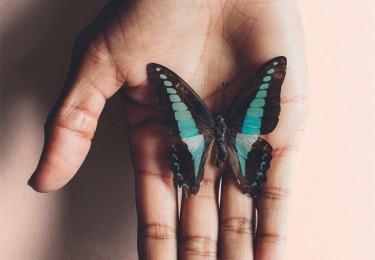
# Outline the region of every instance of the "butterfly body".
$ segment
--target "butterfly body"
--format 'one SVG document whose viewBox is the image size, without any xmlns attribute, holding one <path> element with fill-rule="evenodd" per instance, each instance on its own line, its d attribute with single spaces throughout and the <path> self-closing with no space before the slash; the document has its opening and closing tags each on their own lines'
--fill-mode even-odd
<svg viewBox="0 0 375 260">
<path fill-rule="evenodd" d="M 244 86 L 237 95 L 226 116 L 219 115 L 214 118 L 204 102 L 192 88 L 176 74 L 164 66 L 153 63 L 147 66 L 148 77 L 155 89 L 160 107 L 160 124 L 167 128 L 169 133 L 174 138 L 169 150 L 170 167 L 174 175 L 174 180 L 176 184 L 183 188 L 187 197 L 197 194 L 204 176 L 204 169 L 206 162 L 210 155 L 214 144 L 216 145 L 216 166 L 220 168 L 227 162 L 235 175 L 243 192 L 254 197 L 260 195 L 262 184 L 267 180 L 266 176 L 272 157 L 272 146 L 259 135 L 271 133 L 276 126 L 280 110 L 280 90 L 286 71 L 286 57 L 277 57 L 263 65 Z"/>
<path fill-rule="evenodd" d="M 227 126 L 224 119 L 225 118 L 220 115 L 218 115 L 215 120 L 215 128 L 214 130 L 216 143 L 217 145 L 217 155 L 216 164 L 218 168 L 222 167 L 224 163 L 227 159 L 227 147 L 226 142 L 227 130 Z"/>
</svg>

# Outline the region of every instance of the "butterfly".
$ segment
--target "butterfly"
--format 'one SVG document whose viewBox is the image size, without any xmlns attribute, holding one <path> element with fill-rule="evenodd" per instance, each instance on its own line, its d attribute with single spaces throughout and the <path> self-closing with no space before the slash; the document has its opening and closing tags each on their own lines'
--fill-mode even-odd
<svg viewBox="0 0 375 260">
<path fill-rule="evenodd" d="M 255 198 L 261 194 L 261 186 L 267 179 L 266 174 L 269 168 L 272 157 L 272 146 L 264 139 L 260 135 L 268 134 L 274 130 L 279 120 L 280 108 L 280 97 L 281 87 L 286 74 L 287 58 L 279 55 L 266 63 L 244 84 L 224 116 L 220 115 L 213 116 L 204 102 L 192 88 L 174 72 L 164 66 L 154 63 L 147 64 L 147 76 L 157 95 L 157 102 L 160 108 L 160 124 L 168 129 L 169 135 L 173 137 L 169 150 L 168 156 L 175 183 L 182 188 L 187 198 L 197 194 L 204 176 L 205 163 L 214 145 L 216 145 L 216 166 L 221 168 L 227 160 L 235 175 L 243 193 Z"/>
</svg>

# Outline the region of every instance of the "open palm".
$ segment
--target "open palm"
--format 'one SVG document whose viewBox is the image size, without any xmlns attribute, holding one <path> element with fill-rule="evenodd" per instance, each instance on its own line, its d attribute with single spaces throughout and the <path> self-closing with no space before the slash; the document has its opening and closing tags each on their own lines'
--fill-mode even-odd
<svg viewBox="0 0 375 260">
<path fill-rule="evenodd" d="M 286 235 L 287 210 L 291 194 L 290 188 L 291 170 L 306 118 L 307 98 L 304 52 L 299 18 L 295 1 L 174 1 L 170 0 L 158 1 L 143 0 L 126 3 L 122 1 L 111 1 L 98 16 L 77 38 L 70 71 L 62 94 L 47 122 L 45 146 L 37 169 L 30 180 L 30 185 L 38 191 L 47 192 L 55 190 L 66 184 L 78 170 L 87 154 L 96 128 L 98 119 L 106 100 L 121 89 L 129 131 L 130 146 L 136 177 L 136 193 L 139 229 L 139 254 L 141 259 L 211 258 L 232 259 L 280 259 L 283 254 Z M 212 161 L 208 162 L 200 191 L 196 197 L 182 200 L 180 216 L 178 210 L 177 193 L 166 156 L 168 145 L 167 139 L 159 125 L 155 123 L 154 96 L 146 76 L 146 65 L 151 62 L 163 64 L 178 73 L 201 96 L 213 113 L 221 112 L 225 105 L 229 105 L 248 77 L 267 60 L 280 55 L 288 57 L 288 70 L 281 94 L 281 111 L 279 124 L 273 132 L 265 137 L 274 149 L 270 172 L 261 197 L 254 200 L 242 194 L 233 174 L 219 172 Z M 222 82 L 228 83 L 223 104 Z M 222 178 L 220 210 L 218 192 L 221 174 Z"/>
</svg>

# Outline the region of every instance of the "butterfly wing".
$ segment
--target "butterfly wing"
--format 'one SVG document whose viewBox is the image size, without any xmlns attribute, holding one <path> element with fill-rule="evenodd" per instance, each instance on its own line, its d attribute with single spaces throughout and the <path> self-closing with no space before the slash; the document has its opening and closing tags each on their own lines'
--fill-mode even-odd
<svg viewBox="0 0 375 260">
<path fill-rule="evenodd" d="M 194 195 L 199 191 L 200 183 L 203 179 L 205 162 L 210 150 L 213 139 L 213 134 L 214 122 L 210 113 L 207 107 L 203 101 L 192 88 L 176 74 L 165 67 L 155 63 L 147 64 L 147 71 L 148 77 L 155 89 L 160 107 L 161 124 L 169 129 L 169 134 L 174 137 L 174 141 L 169 151 L 170 166 L 174 174 L 174 182 L 183 188 L 187 197 Z"/>
<path fill-rule="evenodd" d="M 278 117 L 280 113 L 280 98 L 281 86 L 285 78 L 287 61 L 285 57 L 280 56 L 273 59 L 264 64 L 245 85 L 239 93 L 236 98 L 226 117 L 230 131 L 229 137 L 230 143 L 231 156 L 236 156 L 238 160 L 232 160 L 239 165 L 232 165 L 243 192 L 249 194 L 253 197 L 260 195 L 261 189 L 261 185 L 267 180 L 266 173 L 270 166 L 270 162 L 272 158 L 272 146 L 259 136 L 261 134 L 268 134 L 274 130 L 278 122 Z"/>
</svg>

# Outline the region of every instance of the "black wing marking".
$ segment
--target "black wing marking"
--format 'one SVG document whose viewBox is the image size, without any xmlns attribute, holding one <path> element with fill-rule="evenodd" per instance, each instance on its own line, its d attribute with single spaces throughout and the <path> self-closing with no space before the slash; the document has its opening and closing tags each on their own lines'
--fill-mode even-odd
<svg viewBox="0 0 375 260">
<path fill-rule="evenodd" d="M 159 64 L 153 63 L 147 64 L 147 71 L 148 77 L 154 87 L 160 107 L 161 124 L 166 127 L 170 128 L 170 134 L 175 136 L 179 134 L 177 122 L 175 118 L 174 112 L 170 98 L 171 93 L 167 93 L 167 89 L 174 89 L 168 91 L 172 92 L 175 91 L 176 94 L 188 108 L 188 109 L 192 114 L 198 129 L 201 134 L 205 129 L 214 127 L 214 122 L 211 114 L 204 102 L 194 90 L 182 79 L 175 73 L 169 69 Z M 170 82 L 170 86 L 165 86 L 165 81 Z"/>
<path fill-rule="evenodd" d="M 254 198 L 261 195 L 261 187 L 267 180 L 266 174 L 270 167 L 270 163 L 272 159 L 272 148 L 270 144 L 260 137 L 258 137 L 257 141 L 254 142 L 250 151 L 249 152 L 245 161 L 245 173 L 243 174 L 240 166 L 238 162 L 238 155 L 236 149 L 231 145 L 229 145 L 229 157 L 230 163 L 243 193 L 249 195 Z"/>
<path fill-rule="evenodd" d="M 280 113 L 280 98 L 281 86 L 285 78 L 287 61 L 286 57 L 280 56 L 269 61 L 260 68 L 247 82 L 236 97 L 228 113 L 225 118 L 229 128 L 233 128 L 238 132 L 243 132 L 242 128 L 246 114 L 252 117 L 261 119 L 260 134 L 267 134 L 273 131 L 279 121 L 278 117 Z M 259 104 L 254 104 L 254 108 L 250 111 L 249 110 L 251 104 L 258 96 L 262 98 L 265 94 L 263 107 L 260 101 Z"/>
<path fill-rule="evenodd" d="M 175 183 L 184 189 L 185 195 L 188 197 L 197 193 L 204 175 L 204 169 L 206 158 L 210 151 L 213 138 L 213 133 L 214 123 L 211 115 L 207 107 L 201 98 L 180 77 L 170 70 L 161 65 L 152 63 L 147 66 L 148 77 L 154 86 L 157 94 L 160 107 L 161 125 L 169 127 L 169 134 L 175 138 L 174 142 L 170 148 L 169 153 L 170 166 L 174 174 Z"/>
<path fill-rule="evenodd" d="M 195 161 L 192 155 L 189 151 L 188 145 L 180 140 L 176 140 L 170 148 L 169 153 L 170 168 L 171 168 L 174 174 L 174 182 L 180 187 L 182 187 L 186 197 L 194 196 L 199 192 L 200 184 L 204 177 L 204 172 L 206 160 L 210 154 L 213 138 L 207 138 L 204 144 L 203 152 L 201 156 L 201 159 L 197 173 L 195 173 Z"/>
<path fill-rule="evenodd" d="M 253 144 L 253 149 L 249 152 L 246 167 L 245 185 L 242 192 L 250 194 L 253 198 L 261 195 L 261 188 L 263 183 L 267 181 L 267 177 L 266 174 L 270 167 L 270 163 L 272 159 L 272 148 L 270 144 L 260 137 L 259 137 L 257 141 Z"/>
<path fill-rule="evenodd" d="M 269 168 L 270 162 L 272 158 L 272 147 L 263 139 L 258 136 L 261 134 L 267 134 L 273 131 L 279 121 L 278 117 L 280 113 L 280 96 L 281 86 L 285 77 L 286 71 L 286 58 L 280 56 L 269 61 L 259 69 L 249 81 L 245 85 L 236 97 L 227 117 L 228 125 L 231 128 L 228 137 L 231 147 L 231 156 L 238 160 L 231 160 L 231 166 L 244 193 L 248 193 L 253 197 L 259 196 L 261 189 L 261 185 L 267 180 L 266 173 Z"/>
</svg>

